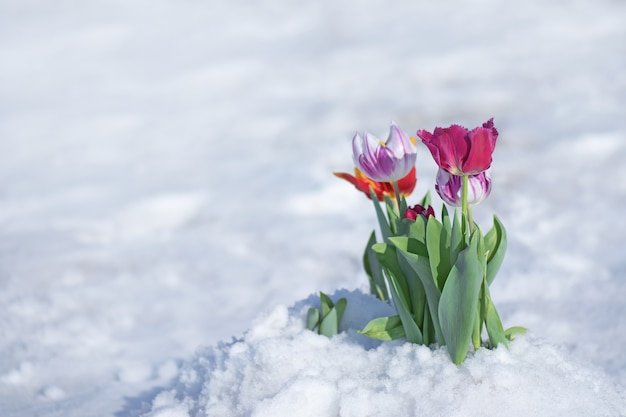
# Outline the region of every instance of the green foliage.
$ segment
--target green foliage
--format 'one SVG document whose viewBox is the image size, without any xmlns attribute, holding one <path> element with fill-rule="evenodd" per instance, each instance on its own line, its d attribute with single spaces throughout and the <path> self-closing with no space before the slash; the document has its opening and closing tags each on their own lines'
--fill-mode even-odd
<svg viewBox="0 0 626 417">
<path fill-rule="evenodd" d="M 377 243 L 373 248 L 377 254 L 380 262 L 384 268 L 388 280 L 390 284 L 389 287 L 394 304 L 402 322 L 407 340 L 410 342 L 419 344 L 423 343 L 423 337 L 421 331 L 412 316 L 410 300 L 411 295 L 409 292 L 405 277 L 398 263 L 398 257 L 394 246 L 382 243 Z"/>
<path fill-rule="evenodd" d="M 446 280 L 440 299 L 438 313 L 443 337 L 449 353 L 454 363 L 459 364 L 464 360 L 467 354 L 476 318 L 480 290 L 484 273 L 477 251 L 478 242 L 481 237 L 475 232 L 471 238 L 469 247 L 461 251 Z"/>
<path fill-rule="evenodd" d="M 405 332 L 399 315 L 378 318 L 369 322 L 363 330 L 358 331 L 359 333 L 375 339 L 387 341 L 405 337 Z"/>
<path fill-rule="evenodd" d="M 371 291 L 382 299 L 386 287 L 398 315 L 373 319 L 360 333 L 379 340 L 392 340 L 404 337 L 412 343 L 445 345 L 453 361 L 458 364 L 464 361 L 471 347 L 478 348 L 483 345 L 492 348 L 500 344 L 506 345 L 516 336 L 525 332 L 523 327 L 514 327 L 504 330 L 498 313 L 489 292 L 489 286 L 493 281 L 502 263 L 507 245 L 505 228 L 498 218 L 494 216 L 494 225 L 484 237 L 478 225 L 471 222 L 471 216 L 463 216 L 460 220 L 456 209 L 451 217 L 446 207 L 442 208 L 441 219 L 420 216 L 414 221 L 402 218 L 391 199 L 386 198 L 386 216 L 377 200 L 375 204 L 384 243 L 375 243 L 374 234 L 370 236 L 364 256 L 364 265 L 369 277 Z M 427 193 L 420 203 L 426 208 L 430 202 L 430 197 Z M 488 342 L 482 342 L 483 329 L 488 334 Z M 400 207 L 407 207 L 403 199 Z"/>
<path fill-rule="evenodd" d="M 425 321 L 422 325 L 422 328 L 434 329 L 436 340 L 440 342 L 444 340 L 442 334 L 438 316 L 439 302 L 441 293 L 431 272 L 427 249 L 423 243 L 415 239 L 403 237 L 396 237 L 390 239 L 401 255 L 407 262 L 421 282 L 425 292 L 427 305 L 429 316 L 425 315 Z"/>
<path fill-rule="evenodd" d="M 373 230 L 365 248 L 363 256 L 363 263 L 364 269 L 368 277 L 370 286 L 370 293 L 374 295 L 379 299 L 383 301 L 389 300 L 389 297 L 382 267 L 375 253 L 372 248 L 376 241 L 375 233 Z"/>
<path fill-rule="evenodd" d="M 494 347 L 501 343 L 508 347 L 508 340 L 504 330 L 498 313 L 487 289 L 486 292 L 486 300 L 485 323 L 489 339 L 490 345 Z"/>
<path fill-rule="evenodd" d="M 486 279 L 489 286 L 492 283 L 502 263 L 507 246 L 507 235 L 504 227 L 498 218 L 495 215 L 493 219 L 494 223 L 492 229 L 486 234 L 484 239 L 485 243 L 485 256 L 487 260 L 487 272 Z"/>
<path fill-rule="evenodd" d="M 375 193 L 371 188 L 370 190 L 370 195 L 373 202 L 377 218 L 383 239 L 385 240 L 392 235 L 390 227 L 386 217 L 382 209 Z"/>
<path fill-rule="evenodd" d="M 328 296 L 322 292 L 320 292 L 320 309 L 313 307 L 309 308 L 307 313 L 306 324 L 307 329 L 314 331 L 317 326 L 318 330 L 318 333 L 326 336 L 331 337 L 339 333 L 339 326 L 347 305 L 347 300 L 344 298 L 339 299 L 335 304 Z"/>
<path fill-rule="evenodd" d="M 516 336 L 522 335 L 526 333 L 527 329 L 521 326 L 514 326 L 510 328 L 509 328 L 505 331 L 505 335 L 508 340 L 510 341 L 514 340 Z"/>
<path fill-rule="evenodd" d="M 307 329 L 311 330 L 312 331 L 316 328 L 320 321 L 320 314 L 319 309 L 318 309 L 314 307 L 310 307 L 307 313 L 306 324 Z"/>
</svg>

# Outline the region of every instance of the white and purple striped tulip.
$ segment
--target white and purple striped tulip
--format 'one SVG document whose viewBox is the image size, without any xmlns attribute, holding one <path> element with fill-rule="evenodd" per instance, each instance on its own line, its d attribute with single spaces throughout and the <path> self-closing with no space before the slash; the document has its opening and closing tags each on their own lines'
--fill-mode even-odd
<svg viewBox="0 0 626 417">
<path fill-rule="evenodd" d="M 442 199 L 446 203 L 453 206 L 462 206 L 462 176 L 453 175 L 441 168 L 440 168 L 437 174 L 435 189 L 438 194 Z M 491 191 L 491 179 L 489 175 L 489 171 L 485 171 L 475 175 L 468 175 L 468 204 L 473 205 L 478 204 L 488 197 Z"/>
<path fill-rule="evenodd" d="M 385 143 L 382 142 L 374 136 L 366 132 L 364 133 L 363 137 L 357 132 L 352 140 L 353 154 L 353 159 L 356 167 L 372 180 L 382 182 L 390 182 L 397 181 L 405 177 L 415 165 L 416 157 L 416 147 L 415 140 L 402 131 L 394 122 L 391 122 L 389 137 Z"/>
</svg>

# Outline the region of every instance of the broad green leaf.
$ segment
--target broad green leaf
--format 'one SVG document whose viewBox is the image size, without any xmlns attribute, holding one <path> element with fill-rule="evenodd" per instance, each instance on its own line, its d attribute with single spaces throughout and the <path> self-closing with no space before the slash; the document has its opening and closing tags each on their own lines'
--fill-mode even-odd
<svg viewBox="0 0 626 417">
<path fill-rule="evenodd" d="M 475 232 L 471 237 L 469 247 L 460 252 L 457 260 L 450 272 L 440 298 L 438 314 L 442 332 L 451 358 L 456 365 L 463 362 L 467 354 L 477 314 L 478 298 L 483 278 L 483 272 L 477 251 L 479 237 Z"/>
<path fill-rule="evenodd" d="M 486 319 L 488 296 L 488 285 L 486 281 L 486 275 L 487 261 L 485 257 L 480 255 L 485 253 L 484 237 L 480 228 L 475 222 L 475 232 L 479 238 L 477 250 L 477 255 L 481 265 L 481 269 L 483 272 L 483 276 L 479 296 L 478 319 L 476 324 L 478 329 L 478 338 L 481 340 L 483 332 L 483 325 Z"/>
<path fill-rule="evenodd" d="M 398 264 L 404 276 L 408 289 L 408 299 L 411 312 L 415 321 L 420 329 L 422 329 L 424 305 L 426 304 L 426 298 L 425 291 L 421 282 L 416 273 L 405 258 L 396 250 Z"/>
<path fill-rule="evenodd" d="M 386 275 L 390 284 L 389 288 L 392 299 L 402 321 L 407 340 L 410 342 L 419 344 L 423 343 L 423 338 L 420 330 L 415 322 L 411 313 L 408 295 L 408 287 L 398 263 L 396 250 L 392 245 L 382 244 L 379 243 L 373 246 L 373 250 L 377 252 L 380 263 L 385 269 Z"/>
<path fill-rule="evenodd" d="M 377 218 L 383 239 L 385 241 L 392 235 L 390 227 L 388 222 L 383 212 L 377 197 L 375 193 L 371 187 L 370 190 L 370 195 L 374 205 Z"/>
<path fill-rule="evenodd" d="M 443 228 L 449 230 L 451 229 L 451 225 L 450 218 L 447 208 L 445 204 L 443 204 L 442 207 L 441 222 L 443 226 Z"/>
<path fill-rule="evenodd" d="M 399 215 L 396 208 L 396 203 L 386 194 L 384 195 L 386 206 L 387 217 L 389 220 L 389 224 L 392 234 L 397 234 L 398 230 Z"/>
<path fill-rule="evenodd" d="M 359 330 L 358 333 L 362 334 L 371 338 L 387 341 L 399 339 L 405 337 L 405 332 L 399 315 L 377 318 L 370 321 L 363 330 Z"/>
<path fill-rule="evenodd" d="M 486 294 L 486 302 L 485 323 L 491 346 L 494 347 L 501 343 L 508 347 L 507 338 L 498 313 L 487 289 Z"/>
<path fill-rule="evenodd" d="M 487 256 L 487 267 L 486 280 L 489 285 L 492 283 L 502 263 L 507 247 L 507 235 L 504 227 L 498 218 L 494 214 L 494 223 L 492 228 L 485 236 L 485 250 L 488 251 Z"/>
<path fill-rule="evenodd" d="M 322 292 L 320 292 L 321 314 L 322 319 L 327 316 L 328 313 L 330 312 L 334 305 L 333 301 L 327 295 Z"/>
<path fill-rule="evenodd" d="M 317 325 L 318 325 L 320 318 L 320 313 L 318 309 L 314 307 L 310 307 L 307 313 L 306 322 L 306 328 L 309 330 L 314 330 Z"/>
<path fill-rule="evenodd" d="M 443 288 L 448 275 L 452 266 L 450 262 L 450 244 L 447 232 L 442 223 L 432 217 L 428 219 L 426 227 L 426 241 L 432 274 L 439 289 Z"/>
<path fill-rule="evenodd" d="M 390 271 L 394 272 L 394 278 L 400 294 L 405 295 L 409 295 L 409 289 L 404 275 L 398 263 L 396 253 L 394 249 L 391 245 L 384 243 L 377 243 L 372 246 L 372 250 L 376 253 L 377 258 L 384 270 Z M 409 306 L 409 301 L 407 297 L 407 306 Z"/>
<path fill-rule="evenodd" d="M 430 345 L 436 342 L 436 336 L 433 321 L 430 312 L 429 308 L 428 303 L 424 303 L 424 307 L 423 322 L 421 327 L 424 339 L 424 345 Z"/>
<path fill-rule="evenodd" d="M 405 196 L 403 195 L 401 195 L 400 202 L 400 207 L 399 209 L 400 217 L 404 217 L 403 216 L 406 211 L 408 207 Z"/>
<path fill-rule="evenodd" d="M 506 328 L 505 334 L 508 340 L 510 341 L 514 340 L 517 336 L 527 333 L 527 329 L 521 326 L 514 326 L 507 329 Z"/>
<path fill-rule="evenodd" d="M 474 321 L 472 334 L 471 338 L 472 344 L 475 350 L 481 346 L 482 342 L 482 316 L 480 312 L 480 308 L 477 308 L 476 317 Z M 479 304 L 480 306 L 480 301 Z"/>
<path fill-rule="evenodd" d="M 458 214 L 455 208 L 453 221 L 450 238 L 450 260 L 451 264 L 455 263 L 459 252 L 464 249 L 461 224 L 459 218 Z"/>
<path fill-rule="evenodd" d="M 340 322 L 344 314 L 345 310 L 347 306 L 347 300 L 344 298 L 340 298 L 335 304 L 334 309 L 337 311 L 338 323 Z"/>
<path fill-rule="evenodd" d="M 339 325 L 347 304 L 347 300 L 341 297 L 327 315 L 324 316 L 319 326 L 319 333 L 328 337 L 331 337 L 339 333 Z"/>
<path fill-rule="evenodd" d="M 441 345 L 445 344 L 441 330 L 438 315 L 439 301 L 441 293 L 437 287 L 433 278 L 427 254 L 426 246 L 421 242 L 415 239 L 404 237 L 394 237 L 389 240 L 407 261 L 419 278 L 424 288 L 436 339 Z"/>
<path fill-rule="evenodd" d="M 395 307 L 398 312 L 401 319 L 407 340 L 412 343 L 423 344 L 423 336 L 421 331 L 414 320 L 414 319 L 409 310 L 408 304 L 404 296 L 400 295 L 398 292 L 398 288 L 397 283 L 393 274 L 389 272 L 389 277 L 391 284 L 390 288 Z"/>
<path fill-rule="evenodd" d="M 409 222 L 408 232 L 405 234 L 409 237 L 425 244 L 426 240 L 426 219 L 422 216 L 418 216 L 415 221 L 407 220 L 405 221 Z"/>
<path fill-rule="evenodd" d="M 374 295 L 382 301 L 387 301 L 389 298 L 387 288 L 381 266 L 378 260 L 376 253 L 372 250 L 372 246 L 376 243 L 375 231 L 372 231 L 363 254 L 363 265 L 369 280 L 370 286 L 370 293 Z"/>
<path fill-rule="evenodd" d="M 431 205 L 431 201 L 430 190 L 429 192 L 428 190 L 422 199 L 419 204 L 423 207 L 427 208 L 427 207 Z"/>
<path fill-rule="evenodd" d="M 434 279 L 433 279 L 428 256 L 428 252 L 425 244 L 415 239 L 402 236 L 389 238 L 390 243 L 399 250 L 402 255 L 414 255 L 414 258 L 409 257 L 405 257 L 418 276 L 428 276 L 434 285 Z"/>
</svg>

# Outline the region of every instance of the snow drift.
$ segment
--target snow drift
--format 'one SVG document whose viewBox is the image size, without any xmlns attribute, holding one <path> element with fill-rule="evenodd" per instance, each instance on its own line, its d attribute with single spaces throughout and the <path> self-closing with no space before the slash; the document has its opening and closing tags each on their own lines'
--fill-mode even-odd
<svg viewBox="0 0 626 417">
<path fill-rule="evenodd" d="M 612 416 L 626 415 L 626 399 L 624 393 L 597 371 L 575 362 L 564 350 L 532 335 L 522 336 L 512 342 L 509 349 L 500 346 L 496 350 L 479 349 L 458 367 L 451 362 L 445 350 L 396 341 L 380 343 L 356 333 L 374 316 L 392 313 L 389 306 L 369 295 L 341 290 L 331 298 L 347 297 L 348 306 L 342 325 L 343 332 L 330 339 L 304 329 L 303 321 L 308 307 L 317 303 L 315 295 L 299 302 L 292 308 L 281 306 L 258 318 L 241 339 L 201 350 L 182 369 L 173 387 L 157 395 L 147 416 L 158 417 L 220 416 L 225 417 L 259 417 L 296 416 L 300 417 L 429 416 Z"/>
</svg>

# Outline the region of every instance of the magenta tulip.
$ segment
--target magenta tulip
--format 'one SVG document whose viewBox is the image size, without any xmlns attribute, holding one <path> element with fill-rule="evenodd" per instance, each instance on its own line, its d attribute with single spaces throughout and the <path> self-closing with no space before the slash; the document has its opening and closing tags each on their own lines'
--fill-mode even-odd
<svg viewBox="0 0 626 417">
<path fill-rule="evenodd" d="M 416 220 L 418 216 L 422 216 L 427 219 L 431 216 L 435 216 L 434 209 L 430 205 L 426 208 L 420 205 L 416 205 L 407 209 L 404 214 L 404 218 L 412 220 Z"/>
<path fill-rule="evenodd" d="M 405 177 L 415 165 L 416 157 L 416 146 L 413 138 L 410 138 L 392 121 L 388 138 L 385 144 L 374 136 L 366 132 L 363 137 L 359 133 L 355 134 L 352 142 L 353 150 L 353 157 L 356 167 L 372 180 L 380 182 L 395 182 Z"/>
<path fill-rule="evenodd" d="M 498 132 L 494 126 L 493 119 L 490 119 L 481 126 L 469 131 L 464 126 L 452 125 L 447 128 L 436 127 L 433 133 L 420 129 L 417 134 L 428 148 L 439 167 L 454 175 L 476 175 L 487 170 L 491 166 L 492 156 L 498 136 Z"/>
<path fill-rule="evenodd" d="M 462 176 L 453 175 L 445 170 L 440 168 L 437 175 L 435 189 L 444 202 L 453 206 L 462 206 Z M 467 203 L 470 205 L 478 204 L 488 197 L 491 191 L 491 179 L 487 171 L 474 175 L 468 175 L 468 188 Z"/>
</svg>

